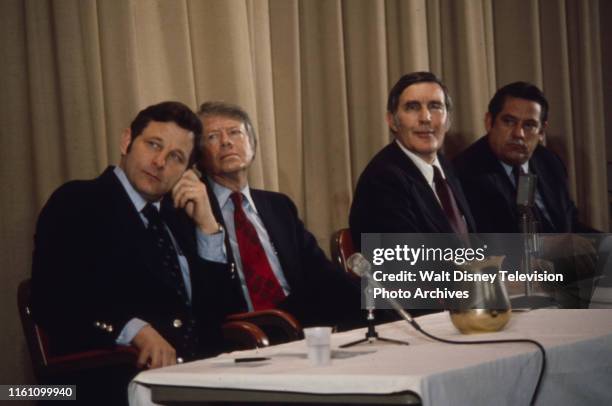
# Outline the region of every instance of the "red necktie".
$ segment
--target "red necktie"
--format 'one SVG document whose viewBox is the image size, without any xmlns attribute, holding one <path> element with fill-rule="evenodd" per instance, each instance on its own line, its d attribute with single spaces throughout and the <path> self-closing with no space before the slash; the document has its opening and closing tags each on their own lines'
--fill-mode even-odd
<svg viewBox="0 0 612 406">
<path fill-rule="evenodd" d="M 234 217 L 236 236 L 239 248 L 243 272 L 250 295 L 251 301 L 255 310 L 261 310 L 273 308 L 286 297 L 278 281 L 273 272 L 254 226 L 248 219 L 245 214 L 242 207 L 242 194 L 238 192 L 233 192 L 230 197 L 234 205 Z"/>
<path fill-rule="evenodd" d="M 434 183 L 436 192 L 449 222 L 455 233 L 461 236 L 467 236 L 468 233 L 466 225 L 462 217 L 451 189 L 446 180 L 442 176 L 438 166 L 433 166 L 434 172 Z"/>
</svg>

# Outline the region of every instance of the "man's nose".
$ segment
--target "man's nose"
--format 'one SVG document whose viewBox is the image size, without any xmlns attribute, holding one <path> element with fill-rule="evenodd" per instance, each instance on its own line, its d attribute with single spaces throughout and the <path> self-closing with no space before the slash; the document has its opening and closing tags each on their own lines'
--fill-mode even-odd
<svg viewBox="0 0 612 406">
<path fill-rule="evenodd" d="M 525 133 L 523 127 L 521 123 L 517 123 L 513 126 L 512 130 L 512 134 L 513 138 L 524 139 L 525 137 Z"/>
<path fill-rule="evenodd" d="M 220 142 L 222 146 L 229 146 L 233 145 L 233 142 L 230 136 L 229 135 L 228 131 L 224 130 L 222 132 L 221 130 L 221 135 Z"/>
<path fill-rule="evenodd" d="M 422 122 L 430 122 L 431 120 L 431 113 L 428 108 L 424 107 L 426 108 L 421 108 L 419 111 L 419 120 Z"/>
<path fill-rule="evenodd" d="M 153 159 L 153 162 L 156 167 L 162 168 L 165 166 L 166 160 L 166 154 L 164 152 L 160 152 L 156 154 Z"/>
</svg>

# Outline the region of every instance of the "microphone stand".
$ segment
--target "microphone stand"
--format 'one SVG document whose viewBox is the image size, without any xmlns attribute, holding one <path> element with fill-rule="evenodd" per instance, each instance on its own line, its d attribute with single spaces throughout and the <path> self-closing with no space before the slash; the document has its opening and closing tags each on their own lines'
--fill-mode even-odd
<svg viewBox="0 0 612 406">
<path fill-rule="evenodd" d="M 367 330 L 365 336 L 365 338 L 350 342 L 339 346 L 339 348 L 347 348 L 364 343 L 372 344 L 377 341 L 379 341 L 401 345 L 409 345 L 409 342 L 392 339 L 379 336 L 375 328 L 375 307 L 373 295 L 373 288 L 369 278 L 365 290 L 365 295 L 367 314 L 366 321 L 367 319 Z"/>
<path fill-rule="evenodd" d="M 536 175 L 522 174 L 519 178 L 519 182 L 517 196 L 517 204 L 520 214 L 519 225 L 523 238 L 523 253 L 521 263 L 521 269 L 523 274 L 529 274 L 533 269 L 533 261 L 534 257 L 540 250 L 540 241 L 537 230 L 538 223 L 535 219 L 533 209 L 535 202 L 535 191 Z M 510 299 L 512 308 L 530 309 L 553 307 L 558 307 L 553 298 L 545 295 L 538 295 L 534 294 L 533 281 L 526 280 L 524 286 L 524 295 Z"/>
</svg>

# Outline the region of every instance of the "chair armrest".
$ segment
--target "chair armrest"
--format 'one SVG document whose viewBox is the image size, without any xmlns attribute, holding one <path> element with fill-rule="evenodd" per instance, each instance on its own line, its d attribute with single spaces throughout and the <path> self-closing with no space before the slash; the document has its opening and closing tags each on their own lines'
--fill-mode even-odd
<svg viewBox="0 0 612 406">
<path fill-rule="evenodd" d="M 259 327 L 267 336 L 271 344 L 276 344 L 303 339 L 303 333 L 301 324 L 290 314 L 284 311 L 277 309 L 270 309 L 257 311 L 232 314 L 227 317 L 226 321 L 245 321 L 253 324 Z"/>
<path fill-rule="evenodd" d="M 252 323 L 245 321 L 235 320 L 237 321 L 227 321 L 222 326 L 222 331 L 225 342 L 228 344 L 228 350 L 240 350 L 260 348 L 269 346 L 269 341 L 267 336 L 259 327 Z"/>
<path fill-rule="evenodd" d="M 106 349 L 96 349 L 63 355 L 57 355 L 46 357 L 46 368 L 42 372 L 46 375 L 52 375 L 58 373 L 71 372 L 108 366 L 123 365 L 136 366 L 138 355 L 138 350 L 132 346 L 115 346 L 114 348 Z"/>
<path fill-rule="evenodd" d="M 360 279 L 360 276 L 353 272 L 351 268 L 347 264 L 347 260 L 352 254 L 356 252 L 352 240 L 350 229 L 344 228 L 333 233 L 330 242 L 331 260 L 352 277 L 356 279 Z"/>
<path fill-rule="evenodd" d="M 63 373 L 76 372 L 101 367 L 121 365 L 130 366 L 136 366 L 138 351 L 134 346 L 116 346 L 108 348 L 101 348 L 60 355 L 50 355 L 47 347 L 48 343 L 45 331 L 35 323 L 30 310 L 31 288 L 31 282 L 29 278 L 19 284 L 17 296 L 18 307 L 24 333 L 32 361 L 33 371 L 39 382 L 44 378 L 53 377 Z"/>
</svg>

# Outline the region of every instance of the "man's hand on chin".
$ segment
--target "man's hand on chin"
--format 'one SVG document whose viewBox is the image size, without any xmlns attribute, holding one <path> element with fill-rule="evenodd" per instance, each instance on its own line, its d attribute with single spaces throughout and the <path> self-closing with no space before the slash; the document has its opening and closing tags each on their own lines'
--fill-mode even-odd
<svg viewBox="0 0 612 406">
<path fill-rule="evenodd" d="M 184 209 L 187 214 L 201 230 L 204 234 L 213 234 L 219 231 L 219 225 L 214 216 L 205 185 L 198 177 L 194 171 L 190 169 L 185 172 L 172 190 L 172 194 L 175 207 Z"/>
</svg>

